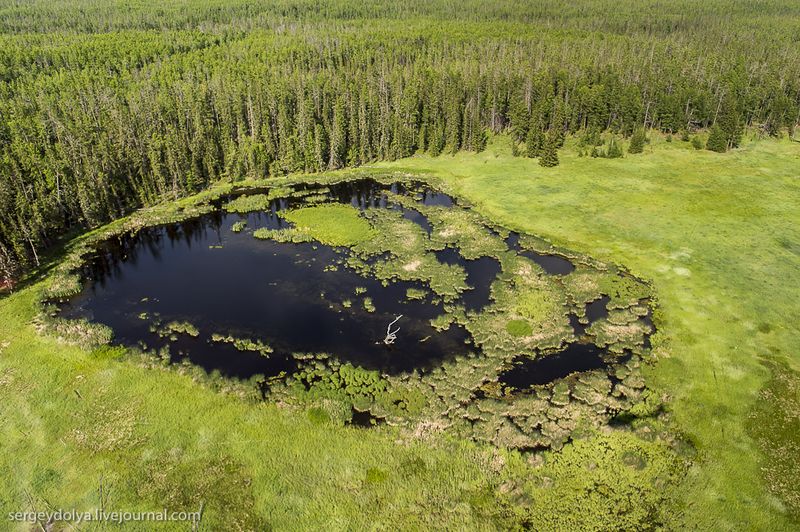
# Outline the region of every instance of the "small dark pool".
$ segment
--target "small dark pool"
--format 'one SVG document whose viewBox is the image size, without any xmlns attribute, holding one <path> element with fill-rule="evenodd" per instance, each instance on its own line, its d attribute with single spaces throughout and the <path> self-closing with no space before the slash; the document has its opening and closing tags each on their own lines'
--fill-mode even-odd
<svg viewBox="0 0 800 532">
<path fill-rule="evenodd" d="M 431 206 L 452 207 L 456 205 L 455 200 L 450 196 L 440 192 L 428 190 L 424 190 L 420 195 L 420 200 L 424 205 Z"/>
<path fill-rule="evenodd" d="M 600 298 L 585 305 L 585 314 L 587 323 L 581 323 L 577 315 L 571 313 L 569 316 L 570 323 L 577 337 L 583 336 L 590 325 L 596 321 L 607 317 L 609 313 L 607 305 L 610 301 L 610 297 L 606 296 Z"/>
<path fill-rule="evenodd" d="M 469 260 L 462 257 L 457 249 L 452 247 L 448 247 L 443 250 L 434 252 L 440 262 L 448 264 L 459 265 L 464 268 L 467 274 L 467 282 L 471 288 L 461 296 L 466 310 L 471 311 L 479 311 L 490 302 L 490 286 L 502 269 L 500 262 L 494 257 L 485 256 Z"/>
<path fill-rule="evenodd" d="M 512 367 L 499 375 L 499 382 L 507 386 L 522 390 L 535 386 L 548 384 L 554 381 L 565 378 L 571 374 L 610 367 L 610 365 L 604 358 L 605 351 L 592 344 L 574 343 L 558 353 L 531 358 L 526 356 L 516 358 Z"/>
<path fill-rule="evenodd" d="M 399 210 L 403 213 L 403 217 L 408 220 L 413 222 L 420 226 L 429 236 L 432 231 L 432 227 L 430 223 L 427 218 L 418 211 L 414 209 L 399 207 L 398 205 Z"/>
<path fill-rule="evenodd" d="M 366 428 L 371 428 L 385 423 L 385 418 L 373 415 L 369 410 L 363 412 L 353 408 L 352 409 L 351 419 L 345 424 Z"/>
<path fill-rule="evenodd" d="M 522 249 L 519 242 L 520 234 L 515 232 L 510 232 L 506 239 L 506 243 L 510 249 L 515 250 L 521 255 L 532 260 L 544 269 L 546 273 L 553 275 L 566 275 L 575 270 L 575 266 L 567 259 L 557 255 L 543 254 L 530 250 Z"/>
</svg>

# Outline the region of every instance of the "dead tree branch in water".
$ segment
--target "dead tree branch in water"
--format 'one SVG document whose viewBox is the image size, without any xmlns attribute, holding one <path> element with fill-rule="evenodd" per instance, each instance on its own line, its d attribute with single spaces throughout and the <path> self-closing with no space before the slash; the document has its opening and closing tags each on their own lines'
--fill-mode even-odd
<svg viewBox="0 0 800 532">
<path fill-rule="evenodd" d="M 387 327 L 387 333 L 384 339 L 384 344 L 389 345 L 393 344 L 396 338 L 396 336 L 400 329 L 399 327 L 393 331 L 391 329 L 393 325 L 403 317 L 403 315 L 399 315 L 396 319 L 391 322 Z"/>
</svg>

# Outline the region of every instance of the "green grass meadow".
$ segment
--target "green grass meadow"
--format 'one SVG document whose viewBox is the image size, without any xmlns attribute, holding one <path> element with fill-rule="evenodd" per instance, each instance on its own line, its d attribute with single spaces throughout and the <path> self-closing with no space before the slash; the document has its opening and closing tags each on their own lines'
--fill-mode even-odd
<svg viewBox="0 0 800 532">
<path fill-rule="evenodd" d="M 563 150 L 559 167 L 543 169 L 533 160 L 511 156 L 509 139 L 497 137 L 485 153 L 430 158 L 421 156 L 379 166 L 439 175 L 482 213 L 510 227 L 534 233 L 552 241 L 625 266 L 654 283 L 660 306 L 658 362 L 648 371 L 651 384 L 670 396 L 669 413 L 675 424 L 696 446 L 699 453 L 686 481 L 683 524 L 700 529 L 783 529 L 798 526 L 797 458 L 800 447 L 800 398 L 797 385 L 800 366 L 800 327 L 796 319 L 800 290 L 800 143 L 785 138 L 781 141 L 746 139 L 742 148 L 725 154 L 694 150 L 688 142 L 672 141 L 656 136 L 641 154 L 613 160 L 578 157 L 576 148 Z M 769 392 L 771 386 L 786 381 L 796 383 L 777 396 Z M 776 424 L 777 417 L 783 430 L 766 431 L 753 428 Z M 792 507 L 773 494 L 782 492 L 795 502 Z M 771 467 L 781 457 L 783 467 Z"/>
</svg>

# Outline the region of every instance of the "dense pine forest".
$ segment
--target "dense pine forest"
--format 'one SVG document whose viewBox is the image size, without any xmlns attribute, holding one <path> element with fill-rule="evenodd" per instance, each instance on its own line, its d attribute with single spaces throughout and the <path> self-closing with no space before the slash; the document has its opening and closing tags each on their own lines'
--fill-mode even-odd
<svg viewBox="0 0 800 532">
<path fill-rule="evenodd" d="M 800 4 L 780 1 L 684 0 L 669 2 L 629 0 L 498 2 L 435 0 L 348 2 L 341 0 L 186 0 L 156 5 L 140 1 L 71 0 L 22 2 L 2 0 L 0 4 L 0 274 L 10 279 L 39 264 L 41 251 L 71 227 L 94 227 L 144 205 L 198 191 L 212 182 L 334 169 L 425 152 L 433 154 L 482 149 L 490 132 L 508 132 L 517 140 L 520 156 L 542 156 L 542 164 L 558 163 L 551 157 L 569 134 L 591 137 L 605 131 L 641 142 L 643 128 L 684 135 L 710 129 L 709 150 L 735 149 L 745 127 L 756 128 L 764 135 L 790 135 L 800 119 Z"/>
</svg>

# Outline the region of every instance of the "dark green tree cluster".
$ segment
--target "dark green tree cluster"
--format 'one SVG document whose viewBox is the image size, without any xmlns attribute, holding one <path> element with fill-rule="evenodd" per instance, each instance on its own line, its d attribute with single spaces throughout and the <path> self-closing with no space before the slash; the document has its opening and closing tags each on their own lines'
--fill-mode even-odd
<svg viewBox="0 0 800 532">
<path fill-rule="evenodd" d="M 728 94 L 724 99 L 720 101 L 719 108 L 709 135 L 707 143 L 707 149 L 718 152 L 724 152 L 732 148 L 738 147 L 743 133 L 743 126 L 738 101 L 733 95 Z M 768 129 L 770 125 L 764 125 Z"/>
<path fill-rule="evenodd" d="M 605 148 L 600 148 L 601 142 L 593 147 L 590 153 L 591 157 L 596 158 L 607 158 L 612 159 L 625 157 L 621 146 L 615 137 L 611 136 Z"/>
<path fill-rule="evenodd" d="M 553 167 L 559 165 L 559 160 L 557 151 L 559 143 L 557 134 L 550 132 L 546 138 L 540 155 L 539 164 L 544 167 Z"/>
<path fill-rule="evenodd" d="M 685 134 L 714 126 L 715 147 L 735 148 L 745 127 L 758 127 L 770 135 L 795 126 L 800 112 L 800 50 L 794 43 L 800 7 L 774 1 L 756 8 L 744 3 L 732 14 L 723 0 L 699 3 L 677 0 L 668 7 L 642 10 L 637 0 L 620 0 L 611 11 L 602 0 L 575 3 L 564 0 L 484 2 L 439 0 L 392 2 L 357 2 L 350 0 L 183 0 L 179 2 L 79 0 L 33 1 L 0 4 L 0 275 L 6 278 L 37 264 L 41 250 L 71 226 L 94 227 L 141 206 L 195 192 L 215 182 L 333 169 L 424 152 L 435 154 L 484 149 L 488 132 L 507 132 L 544 166 L 555 165 L 566 135 L 581 132 L 627 136 L 642 127 Z M 676 20 L 673 9 L 688 15 Z"/>
<path fill-rule="evenodd" d="M 706 148 L 711 151 L 722 153 L 728 150 L 728 141 L 725 134 L 719 125 L 715 124 L 711 130 L 706 144 Z"/>
<path fill-rule="evenodd" d="M 643 152 L 645 144 L 647 140 L 645 132 L 642 128 L 636 129 L 631 137 L 629 146 L 627 151 L 631 154 L 638 154 Z"/>
</svg>

